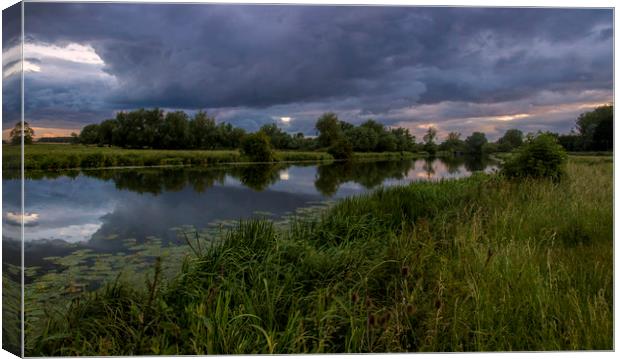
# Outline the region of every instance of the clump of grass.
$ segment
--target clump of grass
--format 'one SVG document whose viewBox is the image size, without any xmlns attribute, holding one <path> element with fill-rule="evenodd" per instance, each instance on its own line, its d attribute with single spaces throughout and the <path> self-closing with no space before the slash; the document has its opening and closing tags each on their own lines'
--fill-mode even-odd
<svg viewBox="0 0 620 359">
<path fill-rule="evenodd" d="M 49 315 L 44 324 L 30 327 L 26 337 L 27 355 L 94 355 L 359 352 L 540 350 L 613 349 L 612 167 L 607 161 L 591 164 L 570 160 L 564 181 L 539 180 L 507 181 L 498 176 L 479 175 L 463 180 L 421 183 L 381 190 L 369 195 L 345 199 L 318 217 L 296 219 L 286 230 L 277 230 L 271 222 L 263 220 L 243 221 L 210 246 L 203 246 L 196 256 L 186 259 L 179 274 L 170 281 L 159 281 L 155 291 L 151 283 L 142 291 L 119 282 L 74 301 L 66 311 Z"/>
</svg>

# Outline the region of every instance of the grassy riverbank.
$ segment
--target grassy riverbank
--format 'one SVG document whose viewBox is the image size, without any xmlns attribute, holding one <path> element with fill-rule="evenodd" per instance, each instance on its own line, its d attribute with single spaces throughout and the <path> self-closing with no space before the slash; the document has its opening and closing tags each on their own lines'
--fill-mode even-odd
<svg viewBox="0 0 620 359">
<path fill-rule="evenodd" d="M 25 147 L 25 169 L 32 169 L 56 170 L 60 169 L 141 166 L 186 165 L 209 165 L 221 163 L 230 163 L 251 162 L 236 150 L 173 150 L 129 149 L 63 144 L 33 144 Z M 278 162 L 320 161 L 332 161 L 333 157 L 326 152 L 314 151 L 276 151 L 275 157 Z M 20 169 L 20 146 L 3 145 L 3 169 Z M 415 158 L 415 154 L 407 152 L 385 152 L 383 153 L 356 153 L 353 159 L 394 159 Z"/>
<path fill-rule="evenodd" d="M 155 268 L 143 290 L 119 282 L 73 302 L 66 313 L 51 313 L 48 322 L 30 328 L 26 338 L 27 355 L 84 355 L 357 352 L 541 350 L 613 349 L 613 276 L 612 159 L 601 157 L 570 158 L 567 179 L 558 184 L 546 181 L 509 182 L 498 177 L 481 175 L 463 180 L 416 184 L 377 191 L 373 194 L 343 200 L 316 219 L 300 219 L 285 230 L 278 230 L 268 221 L 244 221 L 212 247 L 193 243 L 197 255 L 187 260 L 180 274 L 171 281 L 163 280 Z"/>
</svg>

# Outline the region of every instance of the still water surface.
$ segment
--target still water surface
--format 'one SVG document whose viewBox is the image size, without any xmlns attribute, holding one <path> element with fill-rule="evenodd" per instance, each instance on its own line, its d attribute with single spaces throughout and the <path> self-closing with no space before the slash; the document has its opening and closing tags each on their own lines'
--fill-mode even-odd
<svg viewBox="0 0 620 359">
<path fill-rule="evenodd" d="M 91 170 L 68 172 L 31 172 L 26 174 L 25 197 L 26 283 L 48 280 L 85 282 L 89 287 L 132 265 L 137 272 L 141 268 L 148 268 L 148 258 L 167 254 L 186 243 L 178 237 L 188 229 L 221 228 L 238 220 L 259 217 L 277 220 L 310 208 L 316 208 L 343 197 L 365 193 L 382 186 L 392 186 L 422 180 L 435 180 L 468 176 L 474 171 L 493 171 L 496 165 L 484 159 L 457 158 L 451 159 L 415 160 L 320 164 L 234 165 L 205 168 L 192 167 Z M 3 239 L 5 259 L 19 258 L 19 216 L 19 179 L 10 179 L 11 173 L 5 173 L 3 180 Z M 90 274 L 89 281 L 82 277 Z"/>
</svg>

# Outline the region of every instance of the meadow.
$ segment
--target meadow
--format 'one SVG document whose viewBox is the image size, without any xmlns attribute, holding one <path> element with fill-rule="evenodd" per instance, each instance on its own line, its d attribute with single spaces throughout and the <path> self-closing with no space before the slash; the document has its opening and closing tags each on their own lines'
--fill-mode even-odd
<svg viewBox="0 0 620 359">
<path fill-rule="evenodd" d="M 53 170 L 83 168 L 153 166 L 186 165 L 209 165 L 227 163 L 243 163 L 252 161 L 244 156 L 237 150 L 166 150 L 144 149 L 125 149 L 117 147 L 104 147 L 63 144 L 34 144 L 25 146 L 25 169 L 36 170 Z M 315 151 L 275 151 L 275 161 L 280 162 L 328 161 L 335 160 L 328 152 Z M 408 152 L 380 152 L 354 153 L 354 159 L 402 159 L 419 157 L 418 155 Z M 3 169 L 20 169 L 20 146 L 3 145 Z"/>
<path fill-rule="evenodd" d="M 161 274 L 164 264 L 157 260 L 141 289 L 119 279 L 94 292 L 82 294 L 60 311 L 47 312 L 41 322 L 29 328 L 26 337 L 26 356 L 68 355 L 379 352 L 432 351 L 480 351 L 613 349 L 613 170 L 611 157 L 579 157 L 569 158 L 566 177 L 560 181 L 524 179 L 512 182 L 496 174 L 476 174 L 466 179 L 425 182 L 377 190 L 371 194 L 345 198 L 314 217 L 299 216 L 282 228 L 267 220 L 247 220 L 219 233 L 216 239 L 207 239 L 198 234 L 185 237 L 194 254 L 186 257 L 179 272 L 169 278 Z"/>
</svg>

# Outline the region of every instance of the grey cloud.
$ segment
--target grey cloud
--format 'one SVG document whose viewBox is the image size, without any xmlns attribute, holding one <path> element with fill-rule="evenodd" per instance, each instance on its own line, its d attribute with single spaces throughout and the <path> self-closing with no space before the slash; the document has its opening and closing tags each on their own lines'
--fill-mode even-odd
<svg viewBox="0 0 620 359">
<path fill-rule="evenodd" d="M 83 83 L 52 84 L 33 81 L 28 85 L 43 97 L 29 108 L 34 114 L 44 108 L 64 108 L 86 114 L 107 113 L 119 108 L 160 107 L 208 110 L 251 130 L 279 115 L 292 115 L 298 119 L 291 124 L 290 130 L 311 133 L 315 112 L 335 110 L 353 122 L 373 116 L 387 124 L 394 123 L 389 113 L 414 106 L 450 101 L 473 104 L 533 100 L 543 91 L 563 92 L 597 90 L 612 92 L 612 11 L 603 9 L 552 9 L 296 6 L 26 3 L 26 30 L 28 39 L 56 44 L 89 43 L 105 63 L 104 71 L 118 79 L 118 87 L 97 91 L 96 86 Z M 45 93 L 50 87 L 59 93 Z"/>
</svg>

